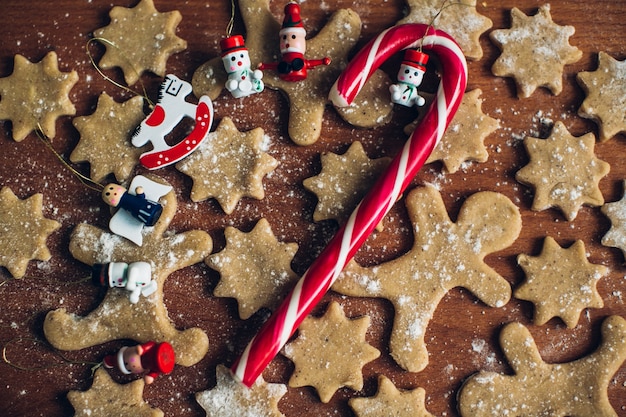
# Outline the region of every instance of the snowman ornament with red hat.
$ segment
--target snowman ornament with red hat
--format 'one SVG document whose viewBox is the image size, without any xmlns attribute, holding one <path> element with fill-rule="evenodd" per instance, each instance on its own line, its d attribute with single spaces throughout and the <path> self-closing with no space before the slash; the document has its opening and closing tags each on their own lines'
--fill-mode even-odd
<svg viewBox="0 0 626 417">
<path fill-rule="evenodd" d="M 407 49 L 397 75 L 398 83 L 392 84 L 389 88 L 391 95 L 391 101 L 396 104 L 402 105 L 407 107 L 418 106 L 423 106 L 426 100 L 418 94 L 418 87 L 422 82 L 428 60 L 428 55 L 420 51 L 413 49 Z"/>
<path fill-rule="evenodd" d="M 244 38 L 240 35 L 233 35 L 225 38 L 219 43 L 222 51 L 221 55 L 223 64 L 228 76 L 225 87 L 231 93 L 234 98 L 240 98 L 264 91 L 264 84 L 262 80 L 263 74 L 260 69 L 251 70 L 251 64 L 248 51 L 244 43 Z"/>
<path fill-rule="evenodd" d="M 155 378 L 162 374 L 167 374 L 171 373 L 175 365 L 175 353 L 172 346 L 167 342 L 158 343 L 153 341 L 148 342 L 134 346 L 127 346 L 123 347 L 115 354 L 107 355 L 104 359 L 103 363 L 106 368 L 118 368 L 123 374 L 144 374 L 143 378 L 146 384 L 150 384 L 154 382 Z"/>
</svg>

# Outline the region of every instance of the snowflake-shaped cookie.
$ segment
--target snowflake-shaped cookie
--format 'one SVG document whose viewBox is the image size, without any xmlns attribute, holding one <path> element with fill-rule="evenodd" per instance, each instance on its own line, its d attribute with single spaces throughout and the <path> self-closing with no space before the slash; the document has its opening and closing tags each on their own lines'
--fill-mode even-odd
<svg viewBox="0 0 626 417">
<path fill-rule="evenodd" d="M 107 26 L 94 31 L 94 37 L 103 39 L 106 51 L 99 63 L 100 67 L 104 69 L 118 67 L 122 69 L 126 83 L 131 85 L 137 82 L 142 73 L 150 71 L 162 77 L 166 75 L 166 62 L 170 55 L 184 50 L 187 46 L 186 41 L 176 36 L 176 29 L 183 17 L 178 10 L 161 13 L 156 10 L 152 0 L 141 0 L 137 6 L 130 8 L 118 6 L 113 7 L 109 13 L 111 21 Z"/>
<path fill-rule="evenodd" d="M 375 396 L 368 398 L 352 398 L 348 401 L 350 406 L 355 412 L 358 417 L 379 417 L 383 416 L 396 417 L 408 416 L 415 417 L 435 417 L 425 409 L 425 391 L 422 387 L 407 391 L 401 391 L 394 386 L 393 382 L 383 375 L 380 375 L 378 379 L 379 387 Z"/>
<path fill-rule="evenodd" d="M 224 250 L 210 256 L 206 260 L 207 265 L 219 272 L 221 276 L 220 280 L 214 291 L 214 295 L 221 297 L 232 297 L 237 299 L 240 317 L 245 320 L 262 308 L 274 309 L 283 299 L 286 294 L 298 278 L 297 274 L 292 270 L 290 264 L 298 249 L 298 245 L 294 243 L 285 243 L 279 242 L 273 233 L 267 220 L 262 218 L 250 233 L 242 232 L 233 227 L 227 227 L 225 231 L 226 243 Z"/>
<path fill-rule="evenodd" d="M 543 325 L 554 317 L 561 317 L 569 328 L 574 328 L 577 324 L 581 312 L 586 308 L 603 308 L 603 301 L 596 288 L 597 282 L 609 272 L 605 266 L 592 264 L 587 260 L 584 243 L 578 239 L 570 248 L 564 249 L 551 237 L 546 237 L 541 254 L 535 257 L 524 254 L 518 255 L 518 262 L 524 271 L 527 279 L 513 292 L 516 298 L 532 302 L 535 306 L 535 313 L 534 324 Z"/>
<path fill-rule="evenodd" d="M 447 172 L 455 173 L 466 161 L 486 162 L 489 157 L 483 142 L 485 138 L 500 127 L 500 121 L 484 114 L 481 109 L 482 101 L 479 96 L 483 93 L 479 88 L 465 93 L 459 108 L 446 132 L 431 154 L 426 162 L 430 163 L 438 160 L 442 160 Z"/>
<path fill-rule="evenodd" d="M 107 93 L 102 93 L 99 97 L 96 110 L 92 115 L 73 118 L 73 123 L 80 134 L 80 141 L 69 157 L 72 162 L 78 162 L 89 161 L 91 168 L 91 179 L 100 183 L 108 174 L 113 173 L 118 181 L 124 181 L 130 176 L 144 150 L 131 145 L 130 138 L 133 131 L 145 117 L 143 110 L 143 97 L 135 97 L 123 103 L 116 103 Z"/>
<path fill-rule="evenodd" d="M 530 157 L 529 163 L 516 173 L 516 179 L 520 182 L 531 186 L 536 190 L 532 205 L 532 210 L 541 211 L 551 207 L 558 207 L 569 221 L 574 220 L 583 203 L 594 206 L 600 206 L 605 202 L 598 185 L 599 181 L 608 173 L 610 168 L 609 164 L 597 158 L 594 153 L 595 138 L 592 132 L 577 138 L 572 136 L 562 122 L 556 122 L 550 135 L 547 139 L 528 137 L 524 138 L 524 145 Z"/>
<path fill-rule="evenodd" d="M 465 287 L 489 306 L 501 307 L 509 301 L 511 293 L 510 283 L 484 262 L 485 256 L 508 247 L 515 241 L 521 230 L 521 218 L 518 208 L 504 195 L 493 192 L 480 192 L 468 197 L 460 210 L 456 223 L 451 222 L 440 194 L 432 185 L 412 190 L 405 199 L 414 237 L 414 245 L 408 252 L 397 258 L 371 267 L 361 267 L 354 262 L 350 263 L 331 288 L 343 294 L 359 297 L 378 297 L 387 299 L 393 304 L 395 311 L 393 328 L 390 341 L 390 353 L 399 365 L 411 372 L 418 372 L 424 369 L 428 362 L 425 338 L 426 329 L 439 303 L 450 290 L 456 287 Z"/>
<path fill-rule="evenodd" d="M 163 417 L 164 413 L 159 408 L 153 408 L 143 400 L 143 394 L 145 383 L 142 378 L 126 384 L 119 384 L 115 383 L 104 368 L 98 368 L 95 373 L 92 387 L 86 391 L 70 391 L 67 396 L 75 411 L 74 417 L 109 417 L 113 416 L 124 417 Z"/>
<path fill-rule="evenodd" d="M 516 8 L 511 9 L 512 24 L 511 29 L 494 30 L 489 34 L 492 41 L 501 49 L 502 53 L 492 66 L 493 75 L 514 78 L 518 89 L 517 93 L 519 98 L 527 98 L 539 87 L 546 87 L 556 96 L 562 91 L 563 69 L 565 65 L 577 62 L 582 56 L 582 51 L 569 44 L 569 37 L 573 35 L 575 31 L 574 26 L 560 26 L 552 21 L 549 3 L 539 7 L 538 13 L 533 16 L 528 16 Z"/>
<path fill-rule="evenodd" d="M 409 14 L 398 23 L 419 23 L 428 24 L 432 23 L 435 28 L 442 30 L 452 36 L 457 41 L 467 59 L 480 60 L 484 54 L 479 41 L 480 35 L 492 27 L 492 20 L 477 12 L 476 8 L 477 0 L 406 0 L 409 7 Z"/>
<path fill-rule="evenodd" d="M 9 187 L 3 187 L 0 191 L 0 266 L 5 266 L 15 278 L 21 278 L 26 274 L 27 265 L 30 260 L 49 261 L 51 255 L 46 245 L 46 240 L 49 235 L 60 227 L 60 222 L 44 218 L 42 213 L 43 194 L 36 194 L 24 200 L 20 200 Z"/>
<path fill-rule="evenodd" d="M 620 133 L 626 133 L 626 60 L 618 61 L 606 53 L 600 52 L 598 56 L 599 63 L 597 71 L 589 72 L 581 72 L 577 74 L 577 80 L 587 95 L 578 112 L 580 116 L 594 120 L 599 125 L 600 141 L 605 141 Z"/>
<path fill-rule="evenodd" d="M 47 137 L 53 138 L 56 132 L 55 123 L 58 117 L 75 114 L 76 110 L 69 98 L 68 94 L 79 79 L 76 71 L 64 73 L 59 70 L 56 52 L 51 51 L 38 63 L 32 63 L 19 54 L 14 56 L 14 69 L 11 75 L 0 79 L 0 120 L 12 120 L 12 136 L 15 141 L 20 142 L 32 131 L 40 128 Z"/>
<path fill-rule="evenodd" d="M 350 215 L 364 196 L 370 189 L 390 163 L 391 159 L 386 157 L 371 160 L 367 155 L 361 143 L 356 140 L 342 156 L 329 152 L 321 155 L 322 171 L 316 176 L 308 178 L 303 181 L 304 188 L 317 195 L 318 201 L 313 216 L 314 221 L 318 222 L 323 220 L 334 219 L 341 225 Z"/>
<path fill-rule="evenodd" d="M 600 210 L 608 217 L 611 222 L 611 227 L 602 239 L 601 243 L 605 246 L 620 248 L 626 258 L 626 192 L 619 201 L 604 204 Z M 626 180 L 623 183 L 624 190 L 626 190 Z"/>
<path fill-rule="evenodd" d="M 240 132 L 229 117 L 224 117 L 214 132 L 210 133 L 199 149 L 186 159 L 178 163 L 176 167 L 179 171 L 191 177 L 193 181 L 191 198 L 195 203 L 210 198 L 216 198 L 225 213 L 231 214 L 242 197 L 249 197 L 257 199 L 263 199 L 265 194 L 262 182 L 264 176 L 274 170 L 279 163 L 266 152 L 266 146 L 264 132 L 261 128 L 256 128 L 247 132 Z"/>
<path fill-rule="evenodd" d="M 313 386 L 317 391 L 322 402 L 327 403 L 338 389 L 345 386 L 359 391 L 363 386 L 362 367 L 369 362 L 379 357 L 380 352 L 366 342 L 365 338 L 370 322 L 369 316 L 352 319 L 346 317 L 342 308 L 337 302 L 331 302 L 325 314 L 321 318 L 308 317 L 300 324 L 298 337 L 284 348 L 285 355 L 295 363 L 295 370 L 289 381 L 289 386 L 294 387 Z"/>
<path fill-rule="evenodd" d="M 222 365 L 218 365 L 216 369 L 217 385 L 212 389 L 197 393 L 195 398 L 205 411 L 207 417 L 284 417 L 278 408 L 278 403 L 288 390 L 284 384 L 267 383 L 261 375 L 250 389 L 234 379 L 229 369 Z"/>
</svg>

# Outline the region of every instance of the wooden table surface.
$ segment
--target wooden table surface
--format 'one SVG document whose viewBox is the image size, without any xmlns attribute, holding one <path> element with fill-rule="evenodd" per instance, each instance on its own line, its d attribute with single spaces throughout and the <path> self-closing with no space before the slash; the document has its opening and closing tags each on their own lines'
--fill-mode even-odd
<svg viewBox="0 0 626 417">
<path fill-rule="evenodd" d="M 329 404 L 322 404 L 312 388 L 289 389 L 279 408 L 285 416 L 352 416 L 346 400 L 355 396 L 373 396 L 378 374 L 385 374 L 401 389 L 426 388 L 426 408 L 436 416 L 458 416 L 456 396 L 464 380 L 479 369 L 511 373 L 497 341 L 502 325 L 516 320 L 528 326 L 546 362 L 568 362 L 591 353 L 600 343 L 600 324 L 608 315 L 626 316 L 626 268 L 621 250 L 599 244 L 611 225 L 598 207 L 583 207 L 574 221 L 567 222 L 559 210 L 531 211 L 532 191 L 515 181 L 514 174 L 529 161 L 520 138 L 530 134 L 546 136 L 552 122 L 562 121 L 575 137 L 598 130 L 594 123 L 576 115 L 584 96 L 574 77 L 578 72 L 596 70 L 598 52 L 603 51 L 620 60 L 626 59 L 626 0 L 573 1 L 555 0 L 550 2 L 553 21 L 577 28 L 569 42 L 584 53 L 579 61 L 565 67 L 563 92 L 556 97 L 541 87 L 528 99 L 517 99 L 513 80 L 491 75 L 490 68 L 500 52 L 485 33 L 481 38 L 484 58 L 469 63 L 469 89 L 482 88 L 483 112 L 501 120 L 501 128 L 484 140 L 490 156 L 488 162 L 471 164 L 454 174 L 444 173 L 439 162 L 426 166 L 412 184 L 437 183 L 453 221 L 463 201 L 475 192 L 492 189 L 509 197 L 522 211 L 523 229 L 513 246 L 487 257 L 485 261 L 515 287 L 525 278 L 515 259 L 521 253 L 537 256 L 545 236 L 553 236 L 563 248 L 582 239 L 591 263 L 606 265 L 611 271 L 597 284 L 605 307 L 584 311 L 575 329 L 568 329 L 560 319 L 553 319 L 543 326 L 532 326 L 533 304 L 514 299 L 502 308 L 489 308 L 464 289 L 452 289 L 439 304 L 426 332 L 429 366 L 420 373 L 406 373 L 390 358 L 387 344 L 394 311 L 386 300 L 351 298 L 329 293 L 314 314 L 321 314 L 330 300 L 339 300 L 350 317 L 373 316 L 367 340 L 383 353 L 380 358 L 364 367 L 364 390 L 340 389 Z M 38 370 L 19 370 L 0 360 L 0 416 L 70 416 L 74 411 L 65 396 L 69 390 L 87 390 L 91 385 L 90 364 L 131 341 L 115 341 L 59 356 L 50 345 L 32 340 L 43 340 L 42 325 L 46 312 L 61 307 L 82 316 L 97 307 L 105 293 L 89 283 L 69 284 L 89 275 L 89 268 L 71 257 L 67 246 L 74 227 L 83 221 L 105 228 L 109 217 L 98 194 L 85 188 L 32 133 L 19 144 L 11 140 L 11 122 L 0 124 L 0 186 L 9 186 L 19 198 L 44 193 L 44 215 L 60 222 L 62 227 L 46 241 L 53 257 L 49 263 L 31 262 L 25 278 L 16 280 L 0 267 L 0 342 L 12 363 L 43 367 Z M 314 224 L 311 217 L 316 199 L 302 187 L 302 180 L 320 172 L 320 152 L 344 153 L 351 142 L 360 140 L 371 158 L 394 154 L 405 139 L 401 129 L 413 114 L 398 109 L 389 125 L 373 129 L 355 129 L 343 122 L 330 106 L 325 111 L 322 138 L 310 147 L 298 147 L 289 140 L 286 128 L 288 101 L 278 92 L 267 89 L 261 96 L 242 101 L 233 99 L 225 91 L 216 101 L 216 121 L 230 115 L 242 132 L 261 126 L 273 141 L 269 153 L 281 162 L 274 175 L 264 179 L 266 198 L 261 201 L 246 199 L 232 215 L 225 215 L 214 201 L 190 202 L 191 179 L 171 168 L 158 172 L 176 188 L 180 208 L 169 228 L 178 231 L 201 229 L 210 232 L 216 252 L 224 247 L 223 230 L 228 224 L 248 232 L 262 216 L 268 219 L 279 240 L 300 244 L 292 268 L 301 275 L 337 228 L 333 222 Z M 131 97 L 98 75 L 84 49 L 93 31 L 109 23 L 108 12 L 113 5 L 132 7 L 136 0 L 85 0 L 29 1 L 3 0 L 0 6 L 0 78 L 13 72 L 13 56 L 19 53 L 36 63 L 49 51 L 57 51 L 62 71 L 76 70 L 81 78 L 70 94 L 78 115 L 91 115 L 103 90 L 120 102 Z M 220 276 L 202 263 L 172 274 L 165 283 L 165 303 L 177 328 L 200 327 L 209 335 L 210 349 L 204 360 L 189 368 L 177 367 L 173 374 L 160 378 L 145 390 L 144 399 L 170 416 L 204 416 L 192 394 L 213 387 L 217 363 L 231 364 L 263 320 L 262 314 L 245 321 L 238 320 L 236 301 L 212 296 Z M 183 19 L 176 33 L 188 42 L 188 49 L 169 58 L 166 69 L 189 81 L 197 67 L 219 54 L 219 43 L 231 14 L 228 0 L 154 1 L 158 11 L 180 10 Z M 329 0 L 320 3 L 310 0 L 301 4 L 308 35 L 313 36 L 337 8 L 354 8 L 364 24 L 357 48 L 402 17 L 405 1 Z M 403 202 L 394 207 L 389 225 L 356 256 L 359 262 L 370 265 L 398 257 L 411 246 Z M 612 165 L 609 173 L 599 184 L 606 203 L 619 200 L 623 195 L 625 136 L 619 135 L 595 146 L 596 156 Z M 531 15 L 544 3 L 533 0 L 479 0 L 478 11 L 493 20 L 493 29 L 510 28 L 510 9 L 514 6 Z M 53 147 L 67 158 L 80 139 L 69 117 L 59 118 Z M 617 415 L 626 416 L 626 365 L 622 365 L 609 384 L 608 396 Z M 279 356 L 263 375 L 269 381 L 286 383 L 293 368 L 286 358 Z M 161 78 L 147 74 L 142 79 L 153 100 Z M 280 21 L 284 2 L 272 2 L 271 8 Z M 235 31 L 243 30 L 240 14 L 236 14 Z M 77 164 L 76 169 L 88 174 L 88 164 Z M 103 50 L 93 46 L 96 61 Z M 115 375 L 116 381 L 127 382 L 131 379 Z M 107 72 L 119 80 L 119 71 Z"/>
</svg>

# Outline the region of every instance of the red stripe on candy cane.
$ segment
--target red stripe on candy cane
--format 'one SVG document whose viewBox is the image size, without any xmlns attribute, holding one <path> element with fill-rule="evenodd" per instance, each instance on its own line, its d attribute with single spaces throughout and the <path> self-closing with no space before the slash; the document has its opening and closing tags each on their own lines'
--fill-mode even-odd
<svg viewBox="0 0 626 417">
<path fill-rule="evenodd" d="M 335 105 L 342 106 L 350 105 L 367 80 L 376 69 L 396 52 L 410 48 L 421 48 L 437 55 L 441 63 L 442 73 L 436 97 L 422 120 L 388 168 L 326 247 L 301 278 L 292 291 L 252 340 L 231 369 L 235 377 L 250 388 L 295 331 L 300 324 L 330 288 L 346 265 L 411 182 L 445 132 L 461 102 L 467 84 L 467 65 L 461 49 L 451 37 L 445 33 L 423 24 L 404 24 L 387 29 L 365 46 L 346 67 L 332 88 L 329 97 Z"/>
</svg>

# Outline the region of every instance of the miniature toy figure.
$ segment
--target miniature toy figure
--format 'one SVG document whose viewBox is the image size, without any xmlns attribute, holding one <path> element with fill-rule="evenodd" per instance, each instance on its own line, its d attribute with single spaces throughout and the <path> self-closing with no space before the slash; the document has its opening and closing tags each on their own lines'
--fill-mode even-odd
<svg viewBox="0 0 626 417">
<path fill-rule="evenodd" d="M 178 78 L 174 75 L 168 74 L 160 87 L 158 102 L 151 113 L 136 128 L 132 138 L 132 144 L 137 147 L 144 146 L 147 142 L 151 142 L 153 146 L 152 150 L 141 155 L 139 160 L 143 166 L 149 169 L 156 169 L 170 165 L 184 158 L 196 150 L 208 135 L 213 119 L 214 114 L 212 102 L 208 96 L 201 96 L 197 105 L 188 102 L 184 99 L 193 92 L 191 84 Z M 179 123 L 184 117 L 195 118 L 194 128 L 188 136 L 175 145 L 170 147 L 164 139 Z"/>
<path fill-rule="evenodd" d="M 150 263 L 144 262 L 134 262 L 129 264 L 120 262 L 113 262 L 105 264 L 94 264 L 92 267 L 92 282 L 97 285 L 115 288 L 113 287 L 124 288 L 130 292 L 129 298 L 131 303 L 136 304 L 139 300 L 140 295 L 146 297 L 154 293 L 157 289 L 157 282 L 152 280 Z"/>
<path fill-rule="evenodd" d="M 167 342 L 156 343 L 152 340 L 142 344 L 130 347 L 122 347 L 116 354 L 108 355 L 104 358 L 104 366 L 109 369 L 117 367 L 123 374 L 145 374 L 143 378 L 146 384 L 150 384 L 154 382 L 155 378 L 162 374 L 169 374 L 174 369 L 175 361 L 175 353 L 171 345 Z"/>
<path fill-rule="evenodd" d="M 262 80 L 263 75 L 262 71 L 258 69 L 251 71 L 251 64 L 248 51 L 245 46 L 243 37 L 240 35 L 235 35 L 224 38 L 220 43 L 222 54 L 221 54 L 224 67 L 228 75 L 228 79 L 225 86 L 228 91 L 236 98 L 244 97 L 264 91 L 264 84 Z"/>
<path fill-rule="evenodd" d="M 306 44 L 306 33 L 300 15 L 300 6 L 294 2 L 289 2 L 284 9 L 285 15 L 282 27 L 279 33 L 280 39 L 280 50 L 282 58 L 280 62 L 268 63 L 262 63 L 258 68 L 263 69 L 277 70 L 279 78 L 283 80 L 293 82 L 304 80 L 307 76 L 307 70 L 321 65 L 329 65 L 331 60 L 327 57 L 320 59 L 309 60 L 305 58 Z"/>
<path fill-rule="evenodd" d="M 417 88 L 422 82 L 429 56 L 422 52 L 412 49 L 407 49 L 397 75 L 398 83 L 390 86 L 391 99 L 393 103 L 402 105 L 407 107 L 411 107 L 415 105 L 419 106 L 423 106 L 425 102 L 424 98 L 417 93 Z"/>
<path fill-rule="evenodd" d="M 160 217 L 162 210 L 162 206 L 158 203 L 150 200 L 146 198 L 143 186 L 136 187 L 135 194 L 130 194 L 126 188 L 116 184 L 108 184 L 104 189 L 102 193 L 103 200 L 110 206 L 123 209 L 130 213 L 135 218 L 147 226 L 154 226 Z"/>
</svg>

